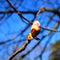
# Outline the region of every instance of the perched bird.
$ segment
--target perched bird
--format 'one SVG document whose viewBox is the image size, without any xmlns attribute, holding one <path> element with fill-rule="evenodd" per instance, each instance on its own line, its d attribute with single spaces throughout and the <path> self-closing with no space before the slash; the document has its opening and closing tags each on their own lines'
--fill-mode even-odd
<svg viewBox="0 0 60 60">
<path fill-rule="evenodd" d="M 31 27 L 31 33 L 28 34 L 28 39 L 31 40 L 32 40 L 33 38 L 37 40 L 40 39 L 36 37 L 40 32 L 41 28 L 40 27 L 40 22 L 37 20 L 36 19 L 33 23 L 33 25 Z"/>
<path fill-rule="evenodd" d="M 37 36 L 40 32 L 40 22 L 37 20 L 36 19 L 33 23 L 32 27 L 31 28 L 31 33 L 33 38 Z"/>
</svg>

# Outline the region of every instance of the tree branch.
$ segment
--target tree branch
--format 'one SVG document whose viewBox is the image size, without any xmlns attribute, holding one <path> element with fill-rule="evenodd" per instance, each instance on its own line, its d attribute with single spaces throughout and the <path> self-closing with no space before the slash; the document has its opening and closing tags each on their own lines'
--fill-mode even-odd
<svg viewBox="0 0 60 60">
<path fill-rule="evenodd" d="M 41 26 L 42 29 L 47 30 L 54 32 L 60 32 L 60 30 L 48 28 Z"/>
<path fill-rule="evenodd" d="M 58 9 L 51 9 L 43 7 L 43 11 L 41 7 L 41 9 L 40 13 L 47 11 L 47 12 L 51 12 L 60 16 L 60 11 L 59 13 Z M 16 13 L 18 11 L 12 10 L 7 10 L 3 11 L 0 11 L 0 14 L 5 14 L 12 13 Z M 20 13 L 25 14 L 35 14 L 35 16 L 38 11 L 19 11 Z"/>
<path fill-rule="evenodd" d="M 12 60 L 16 55 L 24 50 L 25 50 L 25 49 L 30 42 L 30 40 L 27 40 L 25 44 L 14 53 L 12 55 L 8 60 Z"/>
<path fill-rule="evenodd" d="M 48 30 L 50 30 L 52 32 L 60 32 L 60 30 L 57 30 L 57 29 L 59 25 L 59 23 L 57 22 L 54 27 L 53 29 L 48 28 L 44 27 L 41 26 L 41 28 Z"/>
<path fill-rule="evenodd" d="M 19 16 L 25 20 L 30 24 L 32 24 L 28 19 L 24 17 L 20 11 L 18 11 L 10 1 L 11 0 L 7 0 L 7 1 L 9 4 Z"/>
<path fill-rule="evenodd" d="M 17 13 L 13 10 L 6 10 L 4 11 L 0 11 L 0 14 L 4 14 L 13 13 Z M 36 11 L 18 11 L 21 12 L 23 14 L 36 14 L 38 12 Z"/>
</svg>

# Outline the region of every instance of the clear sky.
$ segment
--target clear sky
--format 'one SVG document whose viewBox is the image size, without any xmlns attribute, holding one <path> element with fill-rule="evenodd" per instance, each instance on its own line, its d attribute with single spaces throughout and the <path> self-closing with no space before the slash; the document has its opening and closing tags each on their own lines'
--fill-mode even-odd
<svg viewBox="0 0 60 60">
<path fill-rule="evenodd" d="M 3 60 L 5 59 L 6 60 L 11 54 L 13 50 L 13 47 L 17 45 L 18 45 L 18 43 L 14 44 L 11 42 L 16 42 L 20 40 L 24 40 L 24 42 L 19 44 L 18 48 L 19 47 L 20 47 L 24 44 L 27 39 L 27 36 L 30 31 L 30 27 L 31 27 L 28 23 L 27 24 L 25 20 L 20 18 L 17 14 L 18 13 L 14 13 L 12 14 L 0 14 L 0 16 L 6 15 L 4 16 L 5 17 L 1 19 L 0 24 L 0 42 L 7 41 L 9 39 L 13 38 L 19 34 L 19 32 L 20 34 L 22 30 L 26 28 L 25 32 L 24 32 L 20 35 L 14 40 L 12 40 L 12 41 L 7 43 L 4 45 L 0 45 L 0 52 L 1 50 L 0 54 L 0 58 L 4 58 L 2 57 L 4 53 L 5 54 L 4 59 L 0 59 Z M 22 0 L 23 2 L 22 4 L 21 0 L 20 1 L 18 0 L 19 2 L 18 1 L 16 5 L 14 5 L 18 10 L 23 11 L 33 11 L 33 12 L 38 10 L 43 6 L 47 8 L 49 8 L 54 9 L 59 7 L 60 0 L 58 0 L 58 3 L 56 3 L 57 0 L 52 1 L 52 0 L 47 1 L 49 0 L 44 0 L 38 1 L 40 0 L 36 1 L 38 0 Z M 51 21 L 49 25 L 48 24 L 47 28 L 53 28 L 55 26 L 56 22 L 53 20 L 58 20 L 56 21 L 60 20 L 60 18 L 57 14 L 55 15 L 51 12 L 46 12 L 39 14 L 38 19 L 41 25 L 42 26 L 46 26 L 46 25 L 50 19 L 50 17 L 54 15 L 55 16 L 51 19 L 54 21 Z M 46 41 L 50 38 L 49 37 L 48 35 L 40 44 L 38 47 L 36 47 L 30 54 L 29 53 L 27 57 L 31 58 L 30 59 L 30 60 L 34 60 L 34 57 L 38 56 L 42 50 L 45 45 Z M 50 49 L 51 44 L 52 44 L 58 40 L 60 39 L 60 32 L 55 32 L 54 36 L 49 40 L 51 40 L 48 44 L 47 49 L 49 47 Z M 1 7 L 0 5 L 0 11 L 11 10 L 13 10 L 9 5 L 6 1 L 2 4 L 3 1 L 5 0 L 2 0 L 2 2 L 0 2 Z M 49 55 L 51 51 L 49 48 L 48 50 L 46 49 L 47 50 L 43 55 L 43 60 L 48 60 Z M 27 51 L 33 47 L 38 41 L 34 40 L 32 41 L 31 42 L 27 47 L 25 51 Z M 22 15 L 31 21 L 34 19 L 34 15 L 32 14 L 24 14 Z M 48 34 L 46 33 L 50 31 L 46 30 L 43 30 L 43 33 L 39 34 L 38 37 L 41 38 L 46 34 Z M 16 0 L 9 0 L 14 4 L 15 4 Z M 27 52 L 22 52 L 21 55 L 25 53 Z M 59 25 L 58 30 L 60 30 L 60 26 Z M 5 53 L 8 49 L 9 51 L 6 53 Z M 10 55 L 7 55 L 7 53 L 10 53 Z M 6 8 L 4 7 L 9 7 L 8 6 L 11 8 Z M 39 58 L 36 60 L 41 60 Z M 52 4 L 49 3 L 50 1 L 51 3 Z M 20 2 L 21 5 L 19 5 Z M 28 28 L 25 27 L 29 26 L 28 27 Z"/>
</svg>

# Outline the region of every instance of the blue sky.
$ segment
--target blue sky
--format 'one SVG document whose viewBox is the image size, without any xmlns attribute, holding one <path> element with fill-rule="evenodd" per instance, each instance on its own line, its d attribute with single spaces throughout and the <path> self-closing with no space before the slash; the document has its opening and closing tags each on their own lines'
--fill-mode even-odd
<svg viewBox="0 0 60 60">
<path fill-rule="evenodd" d="M 13 15 L 12 13 L 10 17 L 6 17 L 10 15 L 6 14 L 5 14 L 4 18 L 1 20 L 0 25 L 1 23 L 0 28 L 0 42 L 5 41 L 14 37 L 20 33 L 21 33 L 21 31 L 26 27 L 30 25 L 22 21 L 22 19 L 16 14 L 18 13 L 13 13 Z M 39 1 L 35 0 L 31 1 L 33 0 L 24 0 L 24 1 L 21 6 L 19 6 L 18 10 L 23 11 L 37 11 L 38 10 L 43 6 L 47 8 L 52 8 L 53 9 L 59 7 L 59 6 L 60 5 L 56 4 L 55 3 L 56 0 L 54 0 L 54 2 L 51 0 L 48 1 L 48 2 L 44 2 L 41 0 L 42 1 L 37 0 Z M 57 16 L 59 15 L 55 15 L 53 13 L 49 12 L 45 12 L 40 14 L 39 13 L 38 19 L 41 24 L 41 26 L 46 26 L 47 22 L 50 20 L 49 16 L 53 16 L 54 15 L 54 17 L 52 20 L 59 20 L 60 18 L 60 17 Z M 48 35 L 41 43 L 38 48 L 36 46 L 35 50 L 34 50 L 26 57 L 30 57 L 30 60 L 34 60 L 34 58 L 36 55 L 37 57 L 39 53 L 40 54 L 41 51 L 39 50 L 41 50 L 40 47 L 40 46 L 44 47 L 45 44 L 49 37 Z M 32 26 L 28 27 L 24 33 L 16 38 L 16 39 L 12 41 L 15 42 L 20 40 L 24 40 L 24 42 L 19 44 L 19 48 L 20 47 L 24 44 L 27 39 L 27 36 L 30 31 L 30 27 Z M 8 43 L 7 43 L 5 48 L 3 44 L 2 46 L 1 44 L 0 49 L 4 49 L 3 48 L 5 49 L 1 51 L 0 56 L 1 58 L 4 53 L 4 51 L 6 51 L 8 49 L 9 49 L 9 52 L 12 52 L 13 48 L 13 46 L 17 45 L 17 42 L 16 44 L 12 44 L 13 43 L 12 42 Z M 53 44 L 55 42 L 60 39 L 59 34 L 60 36 L 60 32 L 56 32 L 52 38 L 51 39 L 51 40 L 48 45 L 50 48 L 51 44 Z M 34 40 L 32 41 L 31 42 L 27 47 L 25 51 L 27 51 L 33 47 L 38 41 Z M 5 3 L 1 5 L 1 4 L 0 2 L 1 7 L 0 5 L 0 11 L 9 10 L 4 8 L 10 5 L 5 1 Z M 34 17 L 34 15 L 32 14 L 23 14 L 23 16 L 30 20 L 31 22 Z M 43 57 L 43 60 L 48 60 L 49 55 L 51 51 L 49 50 L 47 51 L 43 54 L 44 59 Z M 54 27 L 56 22 L 52 21 L 51 22 L 47 27 L 48 28 L 53 28 Z M 40 38 L 48 32 L 50 31 L 44 30 L 45 31 L 37 36 Z M 6 53 L 4 58 L 7 59 L 9 57 Z M 11 0 L 12 4 L 13 2 L 13 5 L 16 0 L 13 1 Z M 18 5 L 18 4 L 16 4 L 15 6 L 17 9 Z M 53 3 L 51 5 L 50 3 L 49 5 L 49 1 Z M 7 48 L 9 44 L 11 44 L 9 47 L 10 48 L 8 48 Z M 60 26 L 59 25 L 58 30 L 60 30 Z M 13 10 L 11 7 L 8 9 Z M 20 54 L 25 53 L 27 52 L 23 52 Z M 57 3 L 60 3 L 60 0 L 58 0 L 59 2 Z M 1 17 L 3 14 L 0 14 Z M 40 58 L 36 59 L 39 60 L 39 59 Z M 1 60 L 3 60 L 2 58 Z"/>
</svg>

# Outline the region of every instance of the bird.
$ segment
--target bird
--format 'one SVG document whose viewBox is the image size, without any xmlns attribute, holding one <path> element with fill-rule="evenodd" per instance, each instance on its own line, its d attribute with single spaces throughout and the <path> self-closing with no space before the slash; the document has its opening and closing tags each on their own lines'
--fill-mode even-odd
<svg viewBox="0 0 60 60">
<path fill-rule="evenodd" d="M 40 26 L 40 22 L 37 20 L 35 20 L 32 25 L 31 27 L 31 31 L 28 35 L 28 40 L 32 40 L 33 38 L 37 40 L 40 38 L 37 38 L 37 36 L 40 32 L 41 28 Z"/>
</svg>

